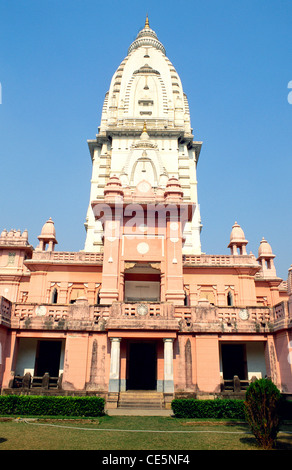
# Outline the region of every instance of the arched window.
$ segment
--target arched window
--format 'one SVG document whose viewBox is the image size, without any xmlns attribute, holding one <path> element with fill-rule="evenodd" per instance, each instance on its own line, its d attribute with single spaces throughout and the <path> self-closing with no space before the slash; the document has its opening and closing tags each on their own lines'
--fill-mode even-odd
<svg viewBox="0 0 292 470">
<path fill-rule="evenodd" d="M 229 291 L 227 295 L 227 305 L 229 306 L 233 306 L 233 296 L 231 292 Z"/>
<path fill-rule="evenodd" d="M 189 306 L 189 296 L 187 291 L 185 288 L 184 293 L 184 306 Z"/>
<path fill-rule="evenodd" d="M 132 181 L 135 187 L 141 181 L 146 180 L 150 183 L 152 187 L 157 187 L 157 172 L 154 164 L 152 160 L 144 155 L 134 163 L 133 168 L 131 174 L 131 183 Z"/>
<path fill-rule="evenodd" d="M 51 303 L 56 304 L 58 299 L 58 293 L 57 288 L 54 288 L 52 292 Z"/>
</svg>

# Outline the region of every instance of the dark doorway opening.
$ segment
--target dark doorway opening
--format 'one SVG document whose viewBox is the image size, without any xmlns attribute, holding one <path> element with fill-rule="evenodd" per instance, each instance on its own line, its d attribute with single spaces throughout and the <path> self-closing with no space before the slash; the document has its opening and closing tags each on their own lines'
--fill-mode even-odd
<svg viewBox="0 0 292 470">
<path fill-rule="evenodd" d="M 234 376 L 238 376 L 240 380 L 246 380 L 247 371 L 246 370 L 246 359 L 245 344 L 222 344 L 221 348 L 222 354 L 223 376 L 224 380 L 232 380 Z"/>
<path fill-rule="evenodd" d="M 128 372 L 127 389 L 130 390 L 156 390 L 156 372 L 157 366 L 156 347 L 156 343 L 129 343 L 129 350 Z"/>
<path fill-rule="evenodd" d="M 45 341 L 39 341 L 38 343 L 36 359 L 35 368 L 35 376 L 42 377 L 45 373 L 49 373 L 50 377 L 58 377 L 59 375 L 60 358 L 61 354 L 61 349 L 62 341 Z"/>
</svg>

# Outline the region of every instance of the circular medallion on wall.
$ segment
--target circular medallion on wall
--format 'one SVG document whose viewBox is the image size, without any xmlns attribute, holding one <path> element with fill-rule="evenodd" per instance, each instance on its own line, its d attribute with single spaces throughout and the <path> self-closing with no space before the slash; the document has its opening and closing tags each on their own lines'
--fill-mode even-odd
<svg viewBox="0 0 292 470">
<path fill-rule="evenodd" d="M 146 242 L 142 242 L 137 245 L 137 251 L 141 254 L 146 254 L 149 250 L 149 246 Z"/>
<path fill-rule="evenodd" d="M 249 316 L 248 310 L 246 309 L 241 309 L 239 312 L 239 316 L 241 320 L 248 320 Z"/>
<path fill-rule="evenodd" d="M 148 306 L 145 304 L 141 304 L 139 305 L 138 305 L 137 309 L 137 313 L 142 316 L 145 316 L 148 312 Z"/>
<path fill-rule="evenodd" d="M 149 191 L 151 187 L 150 183 L 146 182 L 148 181 L 143 181 L 138 184 L 138 190 L 141 192 L 145 193 Z"/>
<path fill-rule="evenodd" d="M 46 315 L 46 307 L 44 306 L 37 306 L 35 310 L 36 315 L 38 316 L 42 316 Z"/>
</svg>

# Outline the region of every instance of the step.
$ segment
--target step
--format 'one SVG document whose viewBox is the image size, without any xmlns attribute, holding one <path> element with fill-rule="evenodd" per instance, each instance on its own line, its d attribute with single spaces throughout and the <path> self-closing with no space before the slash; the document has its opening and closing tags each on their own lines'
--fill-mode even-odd
<svg viewBox="0 0 292 470">
<path fill-rule="evenodd" d="M 148 403 L 155 402 L 160 403 L 164 401 L 162 398 L 150 398 L 152 399 L 145 397 L 119 397 L 119 402 L 135 402 Z"/>
<path fill-rule="evenodd" d="M 163 399 L 163 394 L 161 393 L 150 393 L 141 392 L 143 393 L 124 392 L 120 392 L 119 396 L 120 398 L 131 399 L 143 399 L 152 400 L 159 399 L 159 400 Z"/>
<path fill-rule="evenodd" d="M 118 408 L 137 409 L 164 409 L 165 407 L 161 404 L 152 404 L 148 403 L 148 404 L 137 402 L 134 402 L 130 403 L 120 403 L 118 404 Z"/>
<path fill-rule="evenodd" d="M 150 391 L 142 391 L 138 390 L 136 391 L 128 390 L 130 391 L 120 392 L 120 396 L 128 396 L 133 397 L 131 396 L 140 397 L 145 397 L 152 398 L 158 397 L 163 398 L 163 394 L 162 392 Z"/>
<path fill-rule="evenodd" d="M 120 408 L 140 408 L 147 409 L 164 409 L 164 400 L 163 393 L 152 391 L 128 391 L 124 392 L 120 392 L 119 399 L 118 406 Z"/>
<path fill-rule="evenodd" d="M 130 403 L 118 403 L 118 408 L 138 409 L 163 409 L 165 408 L 163 404 L 158 404 L 148 403 L 148 404 L 137 402 L 134 402 Z"/>
</svg>

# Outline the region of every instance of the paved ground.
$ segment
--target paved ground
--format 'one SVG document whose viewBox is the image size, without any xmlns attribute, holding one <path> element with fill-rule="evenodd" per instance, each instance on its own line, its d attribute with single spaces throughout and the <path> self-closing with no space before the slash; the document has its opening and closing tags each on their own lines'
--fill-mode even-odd
<svg viewBox="0 0 292 470">
<path fill-rule="evenodd" d="M 158 409 L 137 409 L 118 408 L 114 409 L 110 409 L 106 410 L 107 414 L 110 416 L 170 416 L 173 414 L 172 410 Z"/>
</svg>

